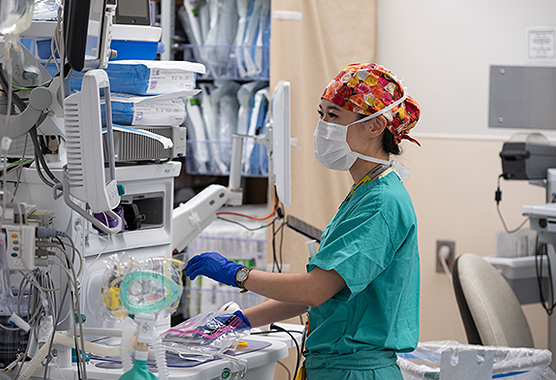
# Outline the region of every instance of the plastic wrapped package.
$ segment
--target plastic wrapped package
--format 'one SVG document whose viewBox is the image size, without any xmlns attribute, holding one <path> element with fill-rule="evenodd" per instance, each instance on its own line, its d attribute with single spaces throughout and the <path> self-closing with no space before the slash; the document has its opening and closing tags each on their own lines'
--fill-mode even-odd
<svg viewBox="0 0 556 380">
<path fill-rule="evenodd" d="M 217 100 L 218 106 L 218 113 L 219 117 L 218 122 L 219 141 L 232 141 L 233 134 L 237 133 L 237 122 L 239 106 L 237 95 L 240 85 L 236 82 L 221 82 L 216 81 L 216 88 L 214 94 Z"/>
<path fill-rule="evenodd" d="M 188 144 L 188 151 L 187 158 L 188 162 L 193 162 L 193 166 L 196 174 L 212 174 L 209 170 L 210 158 L 209 148 L 206 143 L 207 138 L 205 124 L 203 117 L 199 99 L 193 97 L 186 105 L 188 116 L 186 119 L 185 125 L 187 129 L 188 140 L 192 141 L 192 143 Z"/>
<path fill-rule="evenodd" d="M 165 94 L 153 96 L 141 96 L 117 93 L 111 93 L 111 99 L 112 119 L 113 123 L 122 125 L 161 126 L 170 126 L 182 124 L 185 120 L 187 115 L 186 108 L 186 102 L 188 98 L 198 93 L 200 90 L 184 90 Z M 104 120 L 104 105 L 102 105 L 103 111 L 103 122 Z"/>
<path fill-rule="evenodd" d="M 269 100 L 270 94 L 266 82 L 262 81 L 251 82 L 241 85 L 237 82 L 216 80 L 215 86 L 208 84 L 201 84 L 202 93 L 197 96 L 192 103 L 187 105 L 188 117 L 186 121 L 188 140 L 188 154 L 186 158 L 186 170 L 190 174 L 228 175 L 231 159 L 233 134 L 250 135 L 264 134 L 270 117 Z M 242 174 L 254 177 L 268 176 L 268 159 L 265 147 L 257 143 L 252 139 L 245 139 L 243 149 L 243 163 Z"/>
<path fill-rule="evenodd" d="M 201 104 L 202 116 L 204 121 L 204 125 L 206 129 L 206 138 L 210 141 L 218 141 L 219 137 L 218 122 L 219 116 L 217 112 L 218 107 L 217 100 L 212 94 L 215 89 L 214 85 L 207 83 L 200 85 L 202 90 L 201 97 Z M 210 153 L 210 160 L 209 165 L 211 169 L 210 172 L 225 173 L 229 164 L 229 159 L 227 165 L 222 159 L 221 146 L 218 144 L 210 144 L 206 146 Z"/>
<path fill-rule="evenodd" d="M 455 341 L 421 342 L 415 351 L 410 353 L 398 353 L 398 364 L 401 368 L 404 380 L 411 380 L 426 379 L 443 380 L 476 379 L 476 380 L 501 378 L 515 380 L 556 380 L 556 374 L 548 367 L 552 359 L 552 353 L 548 350 L 471 345 L 461 344 Z"/>
<path fill-rule="evenodd" d="M 111 61 L 105 71 L 107 72 L 110 82 L 110 88 L 112 92 L 133 94 L 140 95 L 155 95 L 184 90 L 194 90 L 196 82 L 196 73 L 204 74 L 206 70 L 204 65 L 197 63 L 182 61 L 153 61 L 131 60 Z"/>
<path fill-rule="evenodd" d="M 238 20 L 236 1 L 224 0 L 209 0 L 208 3 L 210 19 L 209 29 L 203 47 L 200 48 L 201 59 L 208 67 L 208 71 L 217 73 L 221 72 L 223 68 L 227 67 L 232 49 L 232 45 L 236 32 Z"/>
<path fill-rule="evenodd" d="M 37 21 L 44 20 L 57 20 L 58 16 L 58 9 L 62 2 L 62 0 L 35 0 L 33 18 L 33 20 Z"/>
<path fill-rule="evenodd" d="M 0 3 L 0 35 L 4 35 L 8 41 L 15 36 L 17 41 L 19 35 L 25 31 L 30 27 L 34 10 L 34 0 L 3 0 Z"/>
<path fill-rule="evenodd" d="M 183 6 L 178 11 L 178 17 L 190 44 L 180 45 L 184 50 L 184 59 L 201 62 L 207 66 L 207 72 L 205 78 L 217 78 L 237 80 L 252 79 L 269 79 L 270 42 L 270 0 L 209 0 L 205 1 L 193 0 L 185 0 Z"/>
<path fill-rule="evenodd" d="M 99 302 L 101 306 L 99 310 L 103 317 L 110 320 L 127 316 L 129 314 L 172 314 L 178 305 L 182 291 L 182 272 L 183 262 L 171 258 L 161 257 L 155 257 L 137 262 L 132 258 L 125 256 L 112 255 L 107 262 L 107 267 L 104 273 Z"/>
<path fill-rule="evenodd" d="M 179 353 L 193 353 L 213 355 L 220 355 L 237 344 L 238 340 L 249 335 L 251 331 L 250 327 L 245 323 L 239 315 L 215 311 L 207 311 L 190 318 L 176 326 L 171 328 L 162 334 L 161 338 L 167 350 Z"/>
<path fill-rule="evenodd" d="M 242 47 L 235 52 L 240 58 L 238 65 L 243 67 L 239 72 L 244 73 L 245 77 L 255 77 L 260 75 L 269 69 L 264 67 L 266 60 L 263 59 L 263 49 L 256 49 L 270 43 L 270 0 L 255 0 L 248 5 L 246 20 L 245 33 L 244 32 Z"/>
<path fill-rule="evenodd" d="M 255 92 L 253 108 L 250 115 L 249 124 L 247 134 L 253 136 L 266 134 L 266 125 L 270 118 L 270 95 L 269 88 L 267 87 Z M 252 139 L 245 141 L 244 162 L 243 171 L 249 175 L 268 175 L 268 157 L 266 151 L 266 147 L 257 143 Z"/>
</svg>

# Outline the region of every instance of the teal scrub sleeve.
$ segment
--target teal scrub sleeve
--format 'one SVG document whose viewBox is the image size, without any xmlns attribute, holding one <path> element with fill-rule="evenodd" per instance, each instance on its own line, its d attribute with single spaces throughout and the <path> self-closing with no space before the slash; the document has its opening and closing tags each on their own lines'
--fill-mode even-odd
<svg viewBox="0 0 556 380">
<path fill-rule="evenodd" d="M 335 296 L 349 300 L 367 288 L 370 283 L 388 267 L 392 260 L 395 250 L 392 245 L 387 221 L 381 212 L 379 211 L 371 216 L 364 214 L 346 219 L 332 229 L 317 253 L 306 266 L 309 273 L 315 266 L 325 270 L 335 270 L 345 281 L 349 292 L 342 291 Z"/>
</svg>

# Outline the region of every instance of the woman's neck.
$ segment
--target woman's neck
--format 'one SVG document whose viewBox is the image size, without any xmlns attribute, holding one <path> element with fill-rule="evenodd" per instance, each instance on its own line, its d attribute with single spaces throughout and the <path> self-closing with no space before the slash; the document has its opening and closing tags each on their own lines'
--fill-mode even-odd
<svg viewBox="0 0 556 380">
<path fill-rule="evenodd" d="M 349 170 L 351 175 L 353 179 L 356 184 L 360 181 L 372 170 L 378 165 L 377 163 L 368 161 L 358 158 Z M 386 161 L 388 160 L 388 157 L 375 157 L 377 158 Z"/>
</svg>

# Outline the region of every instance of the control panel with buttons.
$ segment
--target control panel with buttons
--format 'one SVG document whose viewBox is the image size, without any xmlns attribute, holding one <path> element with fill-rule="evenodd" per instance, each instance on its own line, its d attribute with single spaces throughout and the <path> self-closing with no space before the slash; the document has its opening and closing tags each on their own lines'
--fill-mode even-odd
<svg viewBox="0 0 556 380">
<path fill-rule="evenodd" d="M 8 266 L 11 271 L 28 270 L 34 269 L 35 265 L 35 252 L 36 248 L 35 239 L 35 235 L 36 225 L 10 225 L 4 224 L 2 229 L 6 236 L 6 251 L 8 262 Z"/>
</svg>

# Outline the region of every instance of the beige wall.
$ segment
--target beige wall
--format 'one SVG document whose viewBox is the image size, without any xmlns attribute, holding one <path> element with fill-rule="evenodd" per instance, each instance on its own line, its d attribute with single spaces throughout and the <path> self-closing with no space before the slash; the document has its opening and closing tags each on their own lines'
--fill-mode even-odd
<svg viewBox="0 0 556 380">
<path fill-rule="evenodd" d="M 420 341 L 451 339 L 466 343 L 466 338 L 451 284 L 444 273 L 436 273 L 436 240 L 452 240 L 456 242 L 456 256 L 470 251 L 484 256 L 496 254 L 495 233 L 504 230 L 496 211 L 494 195 L 497 185 L 497 178 L 501 171 L 499 153 L 503 142 L 487 140 L 443 139 L 421 138 L 422 148 L 409 144 L 404 145 L 405 153 L 402 160 L 412 174 L 405 184 L 413 199 L 419 223 L 419 240 L 421 263 L 421 326 Z M 544 199 L 544 189 L 519 181 L 501 181 L 502 194 L 501 211 L 510 229 L 516 226 L 524 219 L 521 215 L 521 204 L 542 203 Z M 525 306 L 526 315 L 532 328 L 536 347 L 547 348 L 547 317 L 540 304 Z"/>
</svg>

